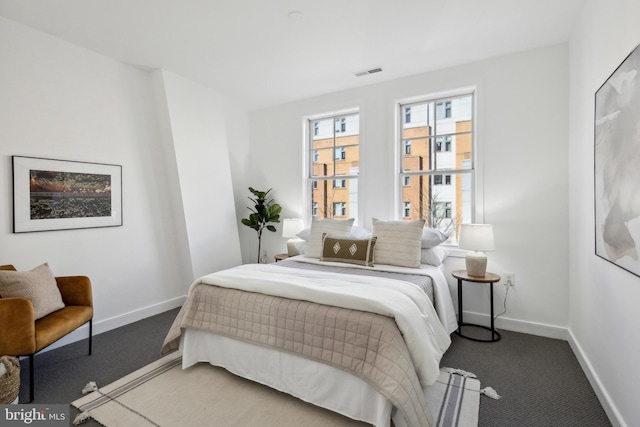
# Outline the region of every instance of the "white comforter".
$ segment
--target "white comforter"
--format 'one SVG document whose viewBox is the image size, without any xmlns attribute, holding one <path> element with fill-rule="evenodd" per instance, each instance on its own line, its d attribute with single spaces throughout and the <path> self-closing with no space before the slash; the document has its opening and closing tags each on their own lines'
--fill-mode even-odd
<svg viewBox="0 0 640 427">
<path fill-rule="evenodd" d="M 399 328 L 403 334 L 421 384 L 425 386 L 433 384 L 439 376 L 439 361 L 451 342 L 448 334 L 437 316 L 433 306 L 422 290 L 397 280 L 290 268 L 283 268 L 273 264 L 248 264 L 204 276 L 193 283 L 191 288 L 201 283 L 272 295 L 287 298 L 304 300 L 351 309 L 361 310 L 394 317 Z"/>
</svg>

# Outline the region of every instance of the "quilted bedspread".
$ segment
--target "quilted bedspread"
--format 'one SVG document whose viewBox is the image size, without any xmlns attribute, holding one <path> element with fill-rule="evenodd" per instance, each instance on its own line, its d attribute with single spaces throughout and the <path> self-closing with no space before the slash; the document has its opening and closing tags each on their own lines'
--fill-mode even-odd
<svg viewBox="0 0 640 427">
<path fill-rule="evenodd" d="M 440 345 L 445 347 L 431 355 L 412 355 L 406 341 L 406 332 L 413 334 L 410 327 L 399 328 L 394 310 L 407 311 L 412 302 L 410 297 L 399 297 L 403 304 L 391 301 L 391 307 L 372 302 L 356 303 L 354 296 L 366 292 L 370 294 L 382 294 L 381 300 L 390 300 L 389 291 L 380 290 L 380 283 L 374 288 L 357 278 L 355 284 L 344 284 L 344 275 L 313 272 L 293 272 L 298 275 L 282 277 L 281 268 L 257 265 L 247 265 L 201 277 L 192 286 L 187 300 L 167 335 L 162 351 L 166 353 L 178 348 L 182 328 L 202 330 L 289 352 L 343 369 L 366 381 L 395 405 L 402 413 L 409 426 L 431 426 L 431 413 L 423 393 L 421 383 L 430 381 L 430 362 L 423 374 L 422 382 L 414 361 L 416 357 L 433 359 L 438 372 L 438 361 L 449 343 L 444 340 Z M 315 297 L 310 293 L 310 298 L 292 297 L 316 282 L 329 283 Z M 425 310 L 417 309 L 419 319 L 415 322 L 428 331 Z M 338 294 L 341 306 L 326 303 L 335 300 L 335 286 L 339 287 Z M 291 287 L 287 283 L 294 278 L 305 285 Z M 234 283 L 241 277 L 245 277 L 241 284 Z M 435 343 L 443 338 L 435 336 Z M 355 287 L 361 290 L 346 290 Z"/>
</svg>

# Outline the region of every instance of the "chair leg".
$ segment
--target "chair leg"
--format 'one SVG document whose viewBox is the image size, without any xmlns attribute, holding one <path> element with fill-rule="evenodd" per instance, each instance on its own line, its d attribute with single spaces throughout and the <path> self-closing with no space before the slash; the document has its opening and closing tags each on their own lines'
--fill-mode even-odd
<svg viewBox="0 0 640 427">
<path fill-rule="evenodd" d="M 89 322 L 89 355 L 92 355 L 92 318 Z"/>
<path fill-rule="evenodd" d="M 29 388 L 30 386 L 29 395 L 29 403 L 33 402 L 34 398 L 34 354 L 30 354 L 29 357 Z"/>
</svg>

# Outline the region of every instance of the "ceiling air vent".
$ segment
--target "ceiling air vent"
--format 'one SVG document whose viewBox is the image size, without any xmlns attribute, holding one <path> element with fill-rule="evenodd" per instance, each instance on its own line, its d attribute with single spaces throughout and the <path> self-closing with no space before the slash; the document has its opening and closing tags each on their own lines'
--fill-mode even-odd
<svg viewBox="0 0 640 427">
<path fill-rule="evenodd" d="M 377 73 L 382 71 L 382 68 L 378 67 L 379 68 L 375 68 L 359 72 L 355 73 L 355 76 L 359 77 L 371 74 Z"/>
</svg>

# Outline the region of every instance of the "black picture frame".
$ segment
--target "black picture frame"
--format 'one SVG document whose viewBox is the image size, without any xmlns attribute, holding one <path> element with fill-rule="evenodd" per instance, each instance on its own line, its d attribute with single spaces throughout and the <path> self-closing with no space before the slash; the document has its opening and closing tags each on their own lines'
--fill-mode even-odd
<svg viewBox="0 0 640 427">
<path fill-rule="evenodd" d="M 120 226 L 122 225 L 122 167 L 118 165 L 18 156 L 12 156 L 13 182 L 13 229 L 14 233 Z"/>
</svg>

